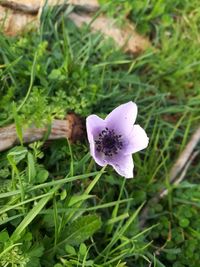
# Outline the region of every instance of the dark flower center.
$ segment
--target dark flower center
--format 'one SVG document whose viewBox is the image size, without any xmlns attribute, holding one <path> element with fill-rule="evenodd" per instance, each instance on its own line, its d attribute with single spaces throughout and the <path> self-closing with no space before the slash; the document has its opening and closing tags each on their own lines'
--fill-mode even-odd
<svg viewBox="0 0 200 267">
<path fill-rule="evenodd" d="M 119 150 L 121 150 L 123 146 L 123 144 L 121 140 L 121 135 L 119 135 L 115 134 L 114 130 L 109 130 L 108 128 L 104 128 L 106 129 L 102 130 L 98 137 L 99 138 L 95 140 L 96 148 L 97 151 L 100 152 L 104 153 L 107 156 L 113 156 L 113 154 L 118 154 Z"/>
</svg>

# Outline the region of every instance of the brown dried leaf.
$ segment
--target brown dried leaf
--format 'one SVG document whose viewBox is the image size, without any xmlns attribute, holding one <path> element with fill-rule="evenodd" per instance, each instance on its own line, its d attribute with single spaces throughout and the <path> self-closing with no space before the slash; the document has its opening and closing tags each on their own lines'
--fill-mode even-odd
<svg viewBox="0 0 200 267">
<path fill-rule="evenodd" d="M 145 37 L 142 36 L 137 33 L 134 26 L 127 21 L 123 28 L 119 28 L 116 24 L 115 20 L 104 16 L 100 16 L 93 21 L 92 17 L 86 14 L 81 14 L 81 15 L 73 12 L 69 16 L 70 19 L 79 27 L 81 27 L 84 23 L 88 24 L 92 23 L 91 24 L 90 26 L 93 31 L 98 31 L 102 32 L 105 36 L 113 38 L 117 45 L 118 45 L 123 48 L 125 52 L 135 53 L 139 53 L 143 51 L 148 48 L 150 44 L 149 40 Z"/>
</svg>

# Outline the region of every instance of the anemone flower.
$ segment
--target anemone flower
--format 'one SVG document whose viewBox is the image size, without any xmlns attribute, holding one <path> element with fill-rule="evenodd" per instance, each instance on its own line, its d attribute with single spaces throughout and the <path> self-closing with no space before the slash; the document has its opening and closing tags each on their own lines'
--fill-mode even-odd
<svg viewBox="0 0 200 267">
<path fill-rule="evenodd" d="M 90 145 L 90 152 L 96 163 L 101 166 L 110 165 L 114 168 L 117 173 L 126 178 L 133 178 L 133 170 L 134 166 L 133 161 L 132 154 L 141 150 L 147 147 L 149 139 L 146 133 L 143 128 L 138 125 L 134 125 L 137 115 L 137 105 L 131 101 L 121 105 L 116 108 L 110 113 L 107 116 L 104 120 L 96 115 L 91 115 L 87 117 L 86 122 L 87 134 Z"/>
</svg>

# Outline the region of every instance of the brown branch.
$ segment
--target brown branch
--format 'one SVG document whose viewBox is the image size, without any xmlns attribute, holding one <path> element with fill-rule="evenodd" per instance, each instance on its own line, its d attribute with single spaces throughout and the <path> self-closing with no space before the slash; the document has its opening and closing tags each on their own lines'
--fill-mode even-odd
<svg viewBox="0 0 200 267">
<path fill-rule="evenodd" d="M 53 120 L 52 124 L 50 128 L 50 132 L 48 136 L 48 140 L 54 140 L 64 138 L 66 138 L 70 140 L 68 141 L 75 142 L 82 139 L 84 135 L 85 131 L 84 121 L 81 118 L 74 114 L 68 114 L 66 118 L 66 120 Z M 20 143 L 19 139 L 16 132 L 16 128 L 14 124 L 10 125 L 2 128 L 0 128 L 0 151 L 3 151 L 12 147 Z M 46 133 L 48 133 L 48 127 L 39 128 L 33 127 L 26 129 L 23 130 L 23 142 L 25 143 L 29 143 L 43 139 Z"/>
<path fill-rule="evenodd" d="M 173 166 L 169 174 L 169 180 L 171 185 L 177 185 L 184 179 L 188 169 L 191 164 L 196 157 L 199 153 L 198 151 L 197 151 L 193 153 L 194 150 L 200 140 L 200 126 L 194 133 L 185 148 L 182 152 Z M 148 216 L 149 209 L 149 206 L 153 205 L 159 202 L 159 200 L 165 196 L 169 193 L 169 189 L 163 188 L 159 193 L 149 200 L 143 209 L 140 215 L 141 215 L 140 225 L 142 228 L 145 224 Z"/>
<path fill-rule="evenodd" d="M 188 169 L 189 168 L 191 164 L 197 156 L 199 153 L 199 151 L 195 151 L 188 160 L 180 175 L 177 179 L 173 180 L 173 184 L 176 185 L 177 185 L 184 179 Z M 163 198 L 164 196 L 168 194 L 168 189 L 163 190 L 160 194 L 159 197 L 159 198 Z"/>
<path fill-rule="evenodd" d="M 48 4 L 48 6 L 65 5 L 73 5 L 77 8 L 89 12 L 94 12 L 98 11 L 99 7 L 98 1 L 96 0 L 48 0 L 50 1 L 42 0 L 33 0 L 29 1 L 21 0 L 0 0 L 0 5 L 7 8 L 11 9 L 15 11 L 20 12 L 27 14 L 36 15 L 38 14 L 40 8 L 44 6 L 46 4 Z"/>
<path fill-rule="evenodd" d="M 183 168 L 187 162 L 191 155 L 194 149 L 200 140 L 200 127 L 199 127 L 192 136 L 191 139 L 184 149 L 179 157 L 172 168 L 169 175 L 171 183 L 173 181 Z"/>
<path fill-rule="evenodd" d="M 27 3 L 21 3 L 13 1 L 7 0 L 1 0 L 0 3 L 1 6 L 12 9 L 16 11 L 24 13 L 33 15 L 37 15 L 40 7 L 40 5 L 39 1 L 34 5 Z"/>
</svg>

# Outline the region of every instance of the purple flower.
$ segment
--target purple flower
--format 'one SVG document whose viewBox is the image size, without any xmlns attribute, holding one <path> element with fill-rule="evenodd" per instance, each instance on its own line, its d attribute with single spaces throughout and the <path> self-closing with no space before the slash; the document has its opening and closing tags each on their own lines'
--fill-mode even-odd
<svg viewBox="0 0 200 267">
<path fill-rule="evenodd" d="M 113 110 L 104 120 L 96 115 L 91 115 L 87 117 L 86 121 L 86 125 L 88 138 L 90 145 L 90 152 L 97 164 L 101 166 L 110 165 L 115 169 L 118 174 L 127 178 L 132 178 L 134 165 L 133 164 L 132 154 L 143 149 L 147 147 L 149 139 L 146 134 L 143 128 L 138 125 L 134 125 L 136 119 L 137 113 L 137 105 L 133 102 L 129 102 L 121 105 Z"/>
</svg>

